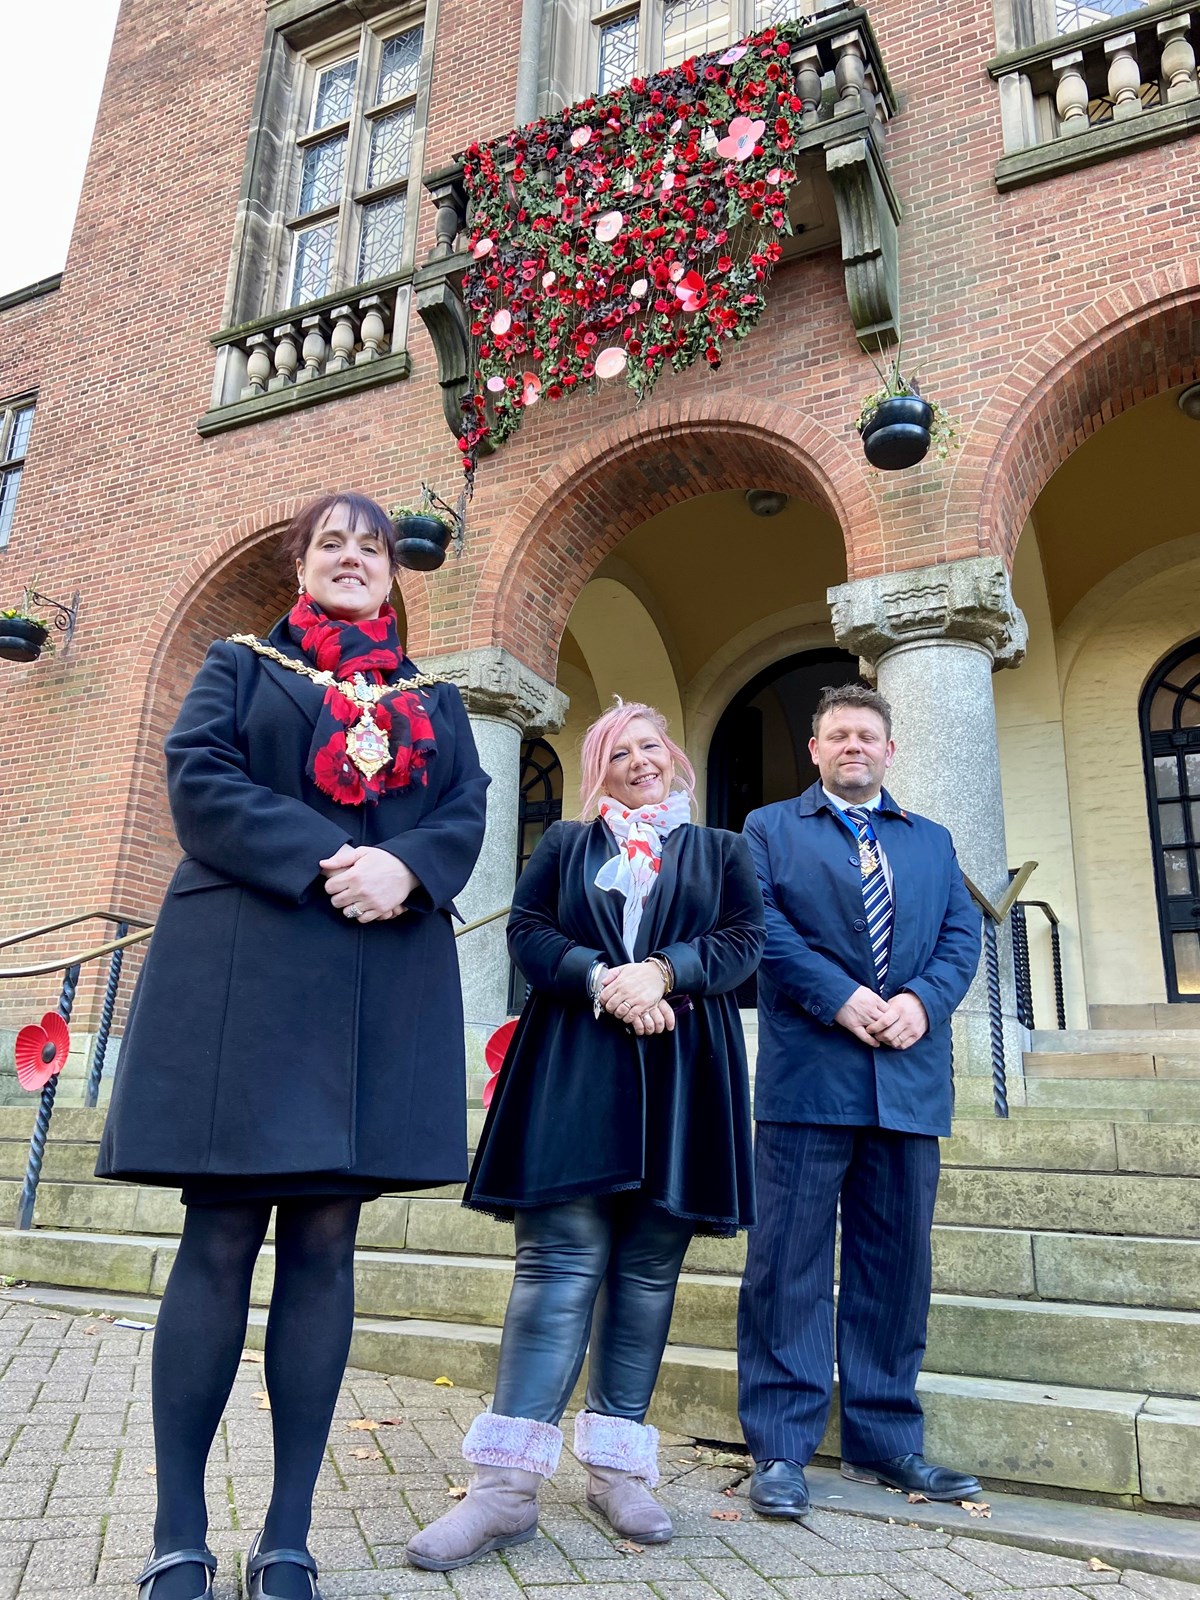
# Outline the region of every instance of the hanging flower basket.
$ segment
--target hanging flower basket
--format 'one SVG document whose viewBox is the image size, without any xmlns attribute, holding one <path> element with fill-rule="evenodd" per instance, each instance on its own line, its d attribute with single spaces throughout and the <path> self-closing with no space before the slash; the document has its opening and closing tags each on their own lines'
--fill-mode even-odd
<svg viewBox="0 0 1200 1600">
<path fill-rule="evenodd" d="M 392 509 L 391 516 L 397 530 L 396 555 L 400 565 L 408 570 L 433 571 L 443 566 L 451 541 L 459 531 L 458 519 L 451 513 L 438 510 L 432 506 L 417 508 L 400 506 Z"/>
<path fill-rule="evenodd" d="M 48 629 L 45 623 L 34 617 L 18 612 L 0 612 L 0 659 L 22 663 L 29 663 L 37 660 L 48 647 Z"/>
<path fill-rule="evenodd" d="M 861 430 L 864 452 L 871 465 L 886 471 L 902 470 L 918 463 L 927 455 L 931 444 L 931 433 L 934 417 L 933 408 L 918 395 L 890 395 L 878 404 L 871 419 Z"/>
<path fill-rule="evenodd" d="M 723 52 L 696 58 L 533 123 L 489 144 L 469 146 L 464 163 L 472 226 L 463 292 L 472 340 L 472 388 L 465 399 L 459 444 L 469 487 L 481 445 L 511 437 L 528 409 L 612 384 L 627 384 L 640 401 L 666 368 L 682 371 L 697 362 L 718 368 L 729 341 L 745 338 L 764 312 L 766 283 L 782 252 L 781 237 L 792 231 L 787 206 L 804 119 L 790 60 L 806 28 L 799 22 L 762 30 Z"/>
</svg>

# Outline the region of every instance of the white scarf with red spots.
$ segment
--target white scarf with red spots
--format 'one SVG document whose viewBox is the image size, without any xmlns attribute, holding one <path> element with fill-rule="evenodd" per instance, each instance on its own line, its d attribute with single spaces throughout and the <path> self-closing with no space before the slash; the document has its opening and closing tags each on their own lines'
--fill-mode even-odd
<svg viewBox="0 0 1200 1600">
<path fill-rule="evenodd" d="M 658 877 L 664 838 L 676 828 L 691 821 L 691 800 L 684 790 L 674 790 L 663 803 L 631 809 L 606 796 L 599 802 L 598 813 L 617 842 L 619 853 L 604 863 L 595 879 L 596 888 L 606 892 L 619 892 L 624 896 L 623 941 L 630 959 L 634 959 L 635 942 L 647 899 Z"/>
</svg>

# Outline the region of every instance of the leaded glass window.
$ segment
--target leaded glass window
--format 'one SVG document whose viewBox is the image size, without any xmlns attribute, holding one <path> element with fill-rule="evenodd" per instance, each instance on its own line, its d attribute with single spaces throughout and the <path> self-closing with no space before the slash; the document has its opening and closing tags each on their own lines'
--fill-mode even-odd
<svg viewBox="0 0 1200 1600">
<path fill-rule="evenodd" d="M 35 405 L 32 399 L 0 407 L 0 548 L 7 544 L 14 517 L 27 449 L 34 418 Z"/>
<path fill-rule="evenodd" d="M 1148 799 L 1167 987 L 1169 1000 L 1200 1000 L 1200 639 L 1181 647 L 1155 672 L 1142 697 L 1142 728 L 1146 765 Z"/>
<path fill-rule="evenodd" d="M 418 104 L 425 39 L 423 24 L 390 31 L 378 23 L 362 27 L 353 53 L 313 63 L 305 75 L 307 101 L 300 109 L 290 230 L 291 244 L 285 283 L 286 303 L 296 307 L 357 284 L 398 273 L 411 250 L 407 193 L 417 155 L 422 123 Z"/>
<path fill-rule="evenodd" d="M 670 68 L 695 55 L 707 53 L 725 45 L 729 38 L 731 7 L 728 0 L 668 0 L 662 7 L 661 30 L 661 66 Z"/>
<path fill-rule="evenodd" d="M 815 0 L 756 0 L 755 13 L 755 25 L 760 28 L 775 26 L 812 15 L 815 9 Z"/>
<path fill-rule="evenodd" d="M 1055 14 L 1058 33 L 1067 33 L 1084 29 L 1136 10 L 1142 9 L 1150 0 L 1055 0 Z"/>
<path fill-rule="evenodd" d="M 640 24 L 639 14 L 635 12 L 617 21 L 603 26 L 599 31 L 599 62 L 598 91 L 604 93 L 623 86 L 637 73 Z"/>
</svg>

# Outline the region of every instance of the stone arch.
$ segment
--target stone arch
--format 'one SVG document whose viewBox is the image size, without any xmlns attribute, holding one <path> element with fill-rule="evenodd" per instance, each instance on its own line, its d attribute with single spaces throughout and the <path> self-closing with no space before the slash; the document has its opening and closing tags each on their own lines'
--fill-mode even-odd
<svg viewBox="0 0 1200 1600">
<path fill-rule="evenodd" d="M 1045 337 L 1011 369 L 972 426 L 955 467 L 948 504 L 948 538 L 966 537 L 974 526 L 981 552 L 1001 554 L 1010 564 L 1017 539 L 1042 488 L 1062 462 L 1085 440 L 1120 412 L 1158 393 L 1192 382 L 1200 375 L 1200 261 L 1193 258 L 1111 290 Z"/>
<path fill-rule="evenodd" d="M 265 633 L 289 606 L 296 587 L 279 554 L 276 537 L 311 496 L 281 502 L 243 518 L 216 537 L 188 563 L 166 595 L 145 634 L 139 655 L 131 669 L 131 681 L 145 682 L 131 782 L 115 875 L 114 904 L 153 907 L 159 902 L 179 852 L 167 805 L 162 750 L 182 700 L 212 641 L 235 631 Z M 407 597 L 398 611 L 404 636 Z"/>
<path fill-rule="evenodd" d="M 684 737 L 684 713 L 676 675 L 661 634 L 645 605 L 626 585 L 608 577 L 594 578 L 583 588 L 570 614 L 570 628 L 589 666 L 601 707 L 607 706 L 615 693 L 628 700 L 646 699 L 661 711 L 678 738 Z"/>
<path fill-rule="evenodd" d="M 596 566 L 634 527 L 669 506 L 714 491 L 760 487 L 780 489 L 827 512 L 843 531 L 850 575 L 855 577 L 854 550 L 877 552 L 882 542 L 875 491 L 849 446 L 815 420 L 787 406 L 718 396 L 667 403 L 622 419 L 582 442 L 537 481 L 497 530 L 480 583 L 472 628 L 473 644 L 502 644 L 552 681 L 556 650 L 571 607 Z"/>
</svg>

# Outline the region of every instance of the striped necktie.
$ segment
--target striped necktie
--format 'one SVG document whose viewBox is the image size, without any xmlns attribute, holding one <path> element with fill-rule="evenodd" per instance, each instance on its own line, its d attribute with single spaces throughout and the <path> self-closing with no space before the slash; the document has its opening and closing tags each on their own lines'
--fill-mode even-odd
<svg viewBox="0 0 1200 1600">
<path fill-rule="evenodd" d="M 858 837 L 863 899 L 877 980 L 881 988 L 887 976 L 893 920 L 893 902 L 877 845 L 873 839 L 869 809 L 865 807 L 846 807 L 845 814 L 855 827 Z"/>
</svg>

